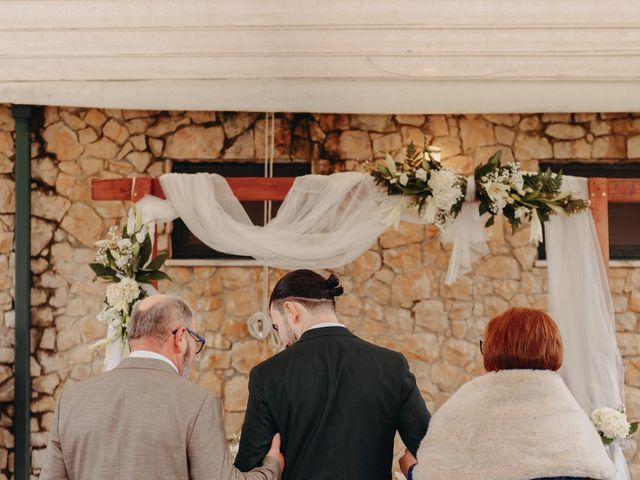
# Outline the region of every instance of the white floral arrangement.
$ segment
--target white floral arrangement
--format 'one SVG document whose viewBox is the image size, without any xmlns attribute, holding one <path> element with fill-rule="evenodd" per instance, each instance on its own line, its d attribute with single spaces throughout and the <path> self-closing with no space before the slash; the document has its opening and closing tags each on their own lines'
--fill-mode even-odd
<svg viewBox="0 0 640 480">
<path fill-rule="evenodd" d="M 638 422 L 628 422 L 625 407 L 621 406 L 617 409 L 606 407 L 598 408 L 591 414 L 590 418 L 594 426 L 600 435 L 603 443 L 607 445 L 615 441 L 628 438 L 638 430 Z"/>
<path fill-rule="evenodd" d="M 140 210 L 134 206 L 129 211 L 127 223 L 120 234 L 116 225 L 109 229 L 108 238 L 96 242 L 97 251 L 96 262 L 89 265 L 95 274 L 94 280 L 103 279 L 109 282 L 105 295 L 103 307 L 96 320 L 106 323 L 115 333 L 108 337 L 93 344 L 92 348 L 103 347 L 118 339 L 126 340 L 127 326 L 133 305 L 148 294 L 139 284 L 150 284 L 154 281 L 170 278 L 161 269 L 167 257 L 164 253 L 152 259 L 153 247 L 152 241 L 153 229 L 153 221 L 144 218 Z"/>
<path fill-rule="evenodd" d="M 418 214 L 426 221 L 434 224 L 443 230 L 456 217 L 462 207 L 466 188 L 466 179 L 458 175 L 455 171 L 446 168 L 440 163 L 441 153 L 440 148 L 433 146 L 428 146 L 421 152 L 412 143 L 407 147 L 404 161 L 397 162 L 387 153 L 385 165 L 380 165 L 372 173 L 377 184 L 386 187 L 387 195 L 401 195 L 407 198 L 410 208 L 415 208 Z M 393 217 L 399 218 L 398 214 Z"/>
<path fill-rule="evenodd" d="M 505 216 L 511 225 L 514 232 L 527 220 L 530 225 L 530 241 L 539 242 L 543 240 L 542 226 L 543 222 L 548 221 L 552 214 L 559 214 L 563 215 L 579 212 L 589 207 L 589 202 L 574 197 L 572 192 L 561 191 L 562 179 L 562 174 L 547 170 L 543 172 L 522 174 L 518 162 L 501 165 L 501 151 L 497 151 L 485 164 L 477 167 L 474 175 L 477 188 L 477 195 L 480 202 L 480 214 L 489 213 L 489 218 L 485 226 L 491 226 L 499 214 Z"/>
<path fill-rule="evenodd" d="M 562 174 L 548 171 L 531 174 L 523 174 L 517 161 L 503 166 L 500 161 L 501 151 L 497 151 L 486 163 L 477 167 L 474 174 L 480 214 L 490 214 L 486 227 L 493 224 L 497 215 L 505 216 L 515 232 L 525 221 L 531 224 L 531 241 L 542 241 L 542 223 L 549 220 L 550 215 L 576 213 L 589 207 L 589 202 L 575 197 L 572 192 L 561 191 Z M 400 163 L 387 154 L 386 161 L 371 172 L 377 184 L 386 188 L 387 194 L 391 196 L 401 196 L 407 201 L 398 203 L 389 216 L 397 224 L 401 215 L 400 209 L 408 207 L 416 209 L 418 214 L 427 222 L 437 225 L 441 230 L 445 230 L 461 211 L 467 188 L 467 179 L 441 164 L 441 153 L 438 147 L 428 145 L 420 152 L 412 143 L 407 147 L 405 157 Z"/>
</svg>

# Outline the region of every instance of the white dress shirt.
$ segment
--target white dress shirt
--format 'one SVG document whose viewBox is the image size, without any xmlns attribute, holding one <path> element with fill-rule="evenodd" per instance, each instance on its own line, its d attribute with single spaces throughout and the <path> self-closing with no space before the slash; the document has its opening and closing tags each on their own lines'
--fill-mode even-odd
<svg viewBox="0 0 640 480">
<path fill-rule="evenodd" d="M 132 352 L 129 356 L 131 358 L 147 358 L 159 360 L 169 364 L 178 374 L 179 372 L 175 364 L 168 358 L 156 352 L 140 350 Z"/>
<path fill-rule="evenodd" d="M 346 328 L 346 326 L 338 322 L 323 322 L 325 323 L 320 323 L 312 326 L 307 329 L 307 331 L 320 328 L 331 327 L 341 327 Z"/>
</svg>

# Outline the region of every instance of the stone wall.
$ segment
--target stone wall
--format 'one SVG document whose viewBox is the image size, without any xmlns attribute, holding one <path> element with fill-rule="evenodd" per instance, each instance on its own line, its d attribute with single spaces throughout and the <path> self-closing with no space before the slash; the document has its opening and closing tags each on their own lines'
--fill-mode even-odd
<svg viewBox="0 0 640 480">
<path fill-rule="evenodd" d="M 32 226 L 33 316 L 31 373 L 33 377 L 32 425 L 33 471 L 36 476 L 42 464 L 55 399 L 64 383 L 82 380 L 101 371 L 102 354 L 88 350 L 88 344 L 104 336 L 106 327 L 94 319 L 100 307 L 105 285 L 91 282 L 92 274 L 87 265 L 95 256 L 94 242 L 125 215 L 125 202 L 93 202 L 90 197 L 90 179 L 160 174 L 171 169 L 171 161 L 263 161 L 264 125 L 261 115 L 248 113 L 172 112 L 45 108 L 32 150 L 33 185 Z M 509 226 L 499 220 L 489 229 L 491 253 L 476 264 L 474 271 L 449 288 L 442 283 L 450 253 L 439 242 L 434 228 L 402 224 L 400 230 L 387 232 L 373 248 L 353 263 L 336 271 L 342 278 L 347 293 L 337 301 L 340 317 L 357 335 L 405 353 L 431 410 L 436 409 L 463 383 L 483 371 L 477 344 L 487 320 L 512 305 L 547 308 L 546 268 L 535 266 L 536 248 L 527 244 L 528 230 L 511 235 Z M 386 150 L 398 155 L 409 142 L 422 143 L 425 136 L 442 147 L 444 162 L 467 174 L 501 147 L 505 158 L 521 160 L 525 169 L 535 169 L 540 160 L 602 162 L 640 161 L 640 114 L 467 115 L 463 116 L 298 114 L 277 116 L 276 160 L 280 162 L 311 162 L 314 173 L 357 169 L 382 157 Z M 192 374 L 193 381 L 223 397 L 227 433 L 237 432 L 242 424 L 248 374 L 252 366 L 275 353 L 270 344 L 250 339 L 244 321 L 260 307 L 262 273 L 259 267 L 168 267 L 173 283 L 161 282 L 160 290 L 182 294 L 198 313 L 197 329 L 207 337 L 210 346 L 199 356 Z M 12 282 L 14 125 L 8 105 L 0 108 L 0 304 L 0 479 L 10 478 L 13 470 L 12 427 L 14 314 Z M 626 364 L 627 401 L 631 417 L 640 418 L 640 269 L 612 268 L 611 279 L 617 316 L 618 341 Z M 635 478 L 640 479 L 640 457 L 634 441 L 627 451 Z M 160 238 L 160 249 L 168 245 L 167 229 Z M 272 271 L 270 281 L 272 285 L 283 272 Z"/>
</svg>

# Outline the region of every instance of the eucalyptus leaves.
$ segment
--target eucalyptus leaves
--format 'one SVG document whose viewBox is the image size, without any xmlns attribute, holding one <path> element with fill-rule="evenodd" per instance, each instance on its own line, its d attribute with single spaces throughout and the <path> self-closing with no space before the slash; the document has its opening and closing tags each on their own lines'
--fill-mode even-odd
<svg viewBox="0 0 640 480">
<path fill-rule="evenodd" d="M 161 269 L 167 257 L 163 254 L 151 259 L 153 248 L 152 240 L 153 230 L 153 221 L 144 219 L 140 210 L 134 206 L 129 212 L 127 224 L 119 235 L 117 226 L 110 227 L 108 238 L 95 243 L 98 249 L 95 263 L 88 264 L 96 275 L 94 280 L 103 279 L 111 283 L 106 290 L 103 309 L 97 316 L 98 320 L 107 323 L 114 333 L 107 338 L 94 344 L 94 348 L 106 345 L 119 338 L 126 340 L 126 329 L 134 303 L 148 295 L 139 284 L 150 284 L 154 281 L 170 278 Z"/>
</svg>

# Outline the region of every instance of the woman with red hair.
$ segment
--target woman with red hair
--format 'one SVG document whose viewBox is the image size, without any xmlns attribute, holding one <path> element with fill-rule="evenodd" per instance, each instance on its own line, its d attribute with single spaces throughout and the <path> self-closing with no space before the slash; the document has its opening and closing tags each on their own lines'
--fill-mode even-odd
<svg viewBox="0 0 640 480">
<path fill-rule="evenodd" d="M 414 480 L 462 480 L 611 479 L 615 473 L 615 468 L 607 456 L 598 434 L 585 413 L 577 403 L 557 372 L 562 365 L 563 347 L 559 329 L 550 316 L 539 310 L 524 308 L 513 308 L 490 320 L 480 347 L 488 373 L 465 384 L 435 413 L 417 455 L 417 461 L 409 452 L 401 460 L 401 468 L 407 477 Z"/>
</svg>

